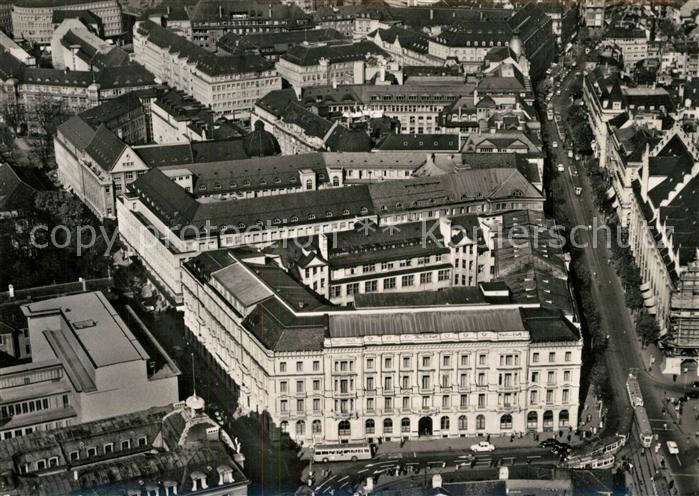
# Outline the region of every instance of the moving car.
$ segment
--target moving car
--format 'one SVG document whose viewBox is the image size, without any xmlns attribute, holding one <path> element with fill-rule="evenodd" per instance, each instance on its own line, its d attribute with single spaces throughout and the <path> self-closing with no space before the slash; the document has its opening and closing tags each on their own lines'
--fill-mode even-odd
<svg viewBox="0 0 699 496">
<path fill-rule="evenodd" d="M 561 163 L 560 162 L 557 166 L 557 171 L 561 173 L 563 173 L 565 170 L 564 165 Z"/>
<path fill-rule="evenodd" d="M 491 452 L 495 450 L 495 446 L 492 444 L 486 441 L 482 441 L 478 443 L 473 445 L 472 445 L 470 449 L 475 452 Z"/>
<path fill-rule="evenodd" d="M 674 455 L 678 455 L 679 453 L 679 449 L 677 443 L 673 441 L 667 441 L 667 446 L 669 454 Z"/>
<path fill-rule="evenodd" d="M 559 148 L 558 147 L 558 143 L 555 141 L 553 141 L 552 146 L 555 149 Z"/>
</svg>

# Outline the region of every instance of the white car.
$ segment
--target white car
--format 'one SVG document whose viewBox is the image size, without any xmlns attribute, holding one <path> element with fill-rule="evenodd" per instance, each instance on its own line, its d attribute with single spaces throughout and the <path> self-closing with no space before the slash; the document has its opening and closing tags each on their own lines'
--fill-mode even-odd
<svg viewBox="0 0 699 496">
<path fill-rule="evenodd" d="M 679 453 L 679 449 L 677 443 L 673 441 L 667 441 L 667 446 L 669 454 L 674 455 L 678 455 Z"/>
<path fill-rule="evenodd" d="M 475 452 L 491 452 L 495 450 L 495 446 L 494 445 L 490 443 L 485 441 L 482 441 L 477 444 L 472 445 L 470 449 Z"/>
<path fill-rule="evenodd" d="M 561 173 L 565 171 L 564 165 L 561 163 L 560 162 L 557 166 L 557 171 Z"/>
<path fill-rule="evenodd" d="M 556 149 L 558 148 L 558 144 L 555 140 L 552 144 L 552 146 L 555 150 Z"/>
</svg>

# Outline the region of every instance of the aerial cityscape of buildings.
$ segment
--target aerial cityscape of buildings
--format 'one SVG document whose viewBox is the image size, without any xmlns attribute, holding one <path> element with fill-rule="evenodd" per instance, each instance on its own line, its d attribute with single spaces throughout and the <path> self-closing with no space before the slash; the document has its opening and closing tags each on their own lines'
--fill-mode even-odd
<svg viewBox="0 0 699 496">
<path fill-rule="evenodd" d="M 0 491 L 1 495 L 166 495 L 577 494 L 692 495 L 699 486 L 699 226 L 699 1 L 630 4 L 606 0 L 449 2 L 434 0 L 7 0 L 0 2 Z"/>
</svg>

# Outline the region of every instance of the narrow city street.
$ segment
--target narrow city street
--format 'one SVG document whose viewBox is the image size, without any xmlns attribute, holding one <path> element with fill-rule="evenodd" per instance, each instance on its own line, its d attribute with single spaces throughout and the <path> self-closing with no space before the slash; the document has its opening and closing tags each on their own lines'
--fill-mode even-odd
<svg viewBox="0 0 699 496">
<path fill-rule="evenodd" d="M 670 475 L 674 480 L 680 495 L 696 494 L 699 484 L 699 473 L 697 469 L 697 458 L 699 452 L 693 439 L 694 433 L 683 433 L 674 422 L 663 416 L 663 388 L 647 374 L 642 357 L 641 347 L 631 316 L 626 308 L 623 287 L 610 261 L 612 256 L 608 246 L 609 240 L 604 228 L 604 219 L 594 206 L 591 187 L 583 170 L 579 171 L 582 179 L 583 191 L 580 196 L 575 195 L 571 172 L 574 166 L 563 147 L 555 149 L 550 145 L 553 139 L 563 144 L 563 131 L 554 120 L 546 123 L 550 156 L 548 173 L 558 175 L 552 182 L 552 187 L 564 192 L 565 202 L 562 206 L 575 226 L 599 226 L 595 236 L 587 229 L 577 229 L 577 240 L 588 245 L 584 250 L 585 263 L 595 282 L 592 293 L 597 302 L 603 328 L 611 336 L 606 354 L 610 380 L 615 402 L 607 406 L 616 410 L 614 417 L 625 421 L 626 426 L 630 425 L 632 412 L 624 384 L 630 370 L 640 370 L 639 378 L 645 402 L 645 406 L 662 453 L 667 461 Z M 574 78 L 579 77 L 572 71 L 561 85 L 561 95 L 553 98 L 555 113 L 562 113 Z M 677 442 L 680 447 L 680 456 L 669 457 L 665 443 L 669 440 Z M 652 471 L 646 471 L 642 474 L 649 480 L 644 484 L 650 488 Z M 555 165 L 563 163 L 566 172 L 560 173 L 555 171 Z"/>
</svg>

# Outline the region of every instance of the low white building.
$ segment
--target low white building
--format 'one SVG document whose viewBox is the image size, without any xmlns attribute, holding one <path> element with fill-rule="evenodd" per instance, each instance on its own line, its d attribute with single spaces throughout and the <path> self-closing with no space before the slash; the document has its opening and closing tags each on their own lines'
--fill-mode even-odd
<svg viewBox="0 0 699 496">
<path fill-rule="evenodd" d="M 31 363 L 0 369 L 0 416 L 2 420 L 0 435 L 4 439 L 26 435 L 34 431 L 51 429 L 141 411 L 156 406 L 164 406 L 178 401 L 178 368 L 158 345 L 145 327 L 138 326 L 130 329 L 100 291 L 37 301 L 23 305 L 22 310 L 27 320 L 32 359 Z"/>
</svg>

